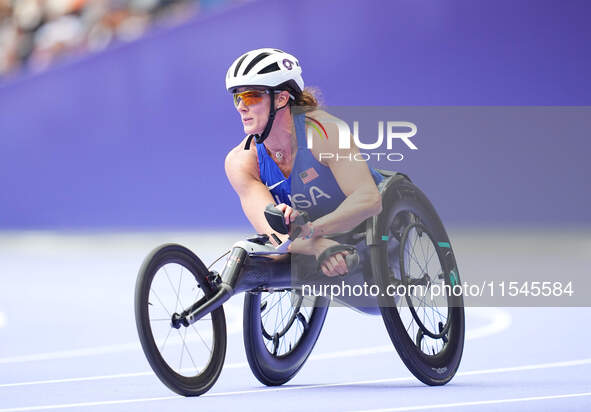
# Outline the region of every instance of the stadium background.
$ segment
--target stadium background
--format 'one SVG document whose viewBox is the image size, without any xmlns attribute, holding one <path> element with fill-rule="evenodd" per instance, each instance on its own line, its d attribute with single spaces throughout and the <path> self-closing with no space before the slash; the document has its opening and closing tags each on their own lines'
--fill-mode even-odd
<svg viewBox="0 0 591 412">
<path fill-rule="evenodd" d="M 306 84 L 320 88 L 326 105 L 466 106 L 489 105 L 580 106 L 588 104 L 591 85 L 590 31 L 586 23 L 591 7 L 586 1 L 478 2 L 456 0 L 443 3 L 422 1 L 262 1 L 225 3 L 201 12 L 187 22 L 170 28 L 161 26 L 135 41 L 118 43 L 101 52 L 62 59 L 45 70 L 7 77 L 0 87 L 0 177 L 0 229 L 160 229 L 245 228 L 248 224 L 223 171 L 223 156 L 243 137 L 240 121 L 224 88 L 224 73 L 234 58 L 249 49 L 274 46 L 294 53 L 302 62 Z M 429 195 L 446 223 L 468 226 L 481 225 L 573 226 L 589 224 L 588 154 L 591 144 L 584 133 L 565 133 L 559 124 L 551 131 L 517 134 L 510 131 L 491 136 L 477 130 L 450 136 L 421 135 L 419 121 L 418 153 L 393 167 L 406 173 Z"/>
<path fill-rule="evenodd" d="M 332 106 L 390 106 L 401 113 L 432 113 L 429 125 L 419 118 L 418 150 L 396 166 L 428 194 L 446 225 L 463 279 L 516 279 L 574 281 L 579 303 L 590 292 L 576 281 L 589 279 L 591 263 L 589 160 L 589 99 L 591 88 L 589 1 L 425 1 L 280 0 L 179 2 L 186 14 L 173 17 L 174 24 L 157 20 L 141 34 L 114 40 L 103 49 L 87 53 L 77 49 L 48 63 L 35 53 L 0 79 L 0 412 L 47 409 L 168 410 L 254 410 L 279 404 L 282 410 L 423 410 L 467 406 L 483 411 L 510 410 L 590 410 L 589 307 L 466 307 L 466 343 L 458 375 L 445 387 L 429 388 L 411 376 L 392 346 L 381 319 L 332 307 L 313 354 L 295 378 L 284 387 L 262 387 L 247 367 L 242 339 L 242 295 L 223 304 L 228 324 L 227 358 L 219 380 L 209 393 L 197 399 L 178 399 L 153 375 L 140 348 L 134 323 L 133 294 L 137 269 L 150 250 L 163 242 L 178 242 L 194 250 L 208 264 L 234 243 L 252 232 L 224 175 L 223 158 L 243 135 L 239 119 L 224 86 L 224 75 L 232 59 L 249 49 L 272 46 L 294 53 L 302 62 L 306 83 L 321 89 L 325 104 Z M 0 0 L 0 70 L 6 66 L 5 15 L 7 0 Z M 121 6 L 150 4 L 151 0 L 92 0 Z M 528 305 L 532 300 L 514 300 L 512 306 Z M 455 134 L 449 125 L 466 126 Z"/>
</svg>

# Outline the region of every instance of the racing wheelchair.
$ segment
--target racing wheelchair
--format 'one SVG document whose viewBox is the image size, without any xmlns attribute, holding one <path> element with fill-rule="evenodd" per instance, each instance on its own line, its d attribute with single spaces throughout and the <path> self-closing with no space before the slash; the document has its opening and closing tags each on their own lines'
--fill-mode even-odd
<svg viewBox="0 0 591 412">
<path fill-rule="evenodd" d="M 184 396 L 198 396 L 209 390 L 220 375 L 225 358 L 227 335 L 223 303 L 240 292 L 245 292 L 243 312 L 243 336 L 248 363 L 260 383 L 271 386 L 284 384 L 296 375 L 310 354 L 320 334 L 330 303 L 329 296 L 303 294 L 301 283 L 292 281 L 292 260 L 287 253 L 287 242 L 277 247 L 271 245 L 266 234 L 234 243 L 221 274 L 210 270 L 192 251 L 178 244 L 167 244 L 157 247 L 144 259 L 137 278 L 135 294 L 135 318 L 141 345 L 149 363 L 160 380 L 173 391 Z M 382 213 L 370 218 L 348 233 L 330 236 L 356 248 L 358 265 L 343 277 L 353 284 L 367 283 L 381 292 L 360 298 L 337 296 L 335 300 L 358 311 L 372 315 L 381 315 L 393 345 L 404 363 L 416 378 L 428 385 L 444 385 L 452 379 L 459 366 L 463 350 L 465 327 L 463 296 L 455 293 L 429 294 L 429 290 L 436 287 L 445 292 L 460 283 L 459 273 L 449 238 L 431 202 L 404 174 L 379 170 L 385 178 L 378 186 L 382 199 Z M 267 214 L 270 225 L 276 228 Z"/>
</svg>

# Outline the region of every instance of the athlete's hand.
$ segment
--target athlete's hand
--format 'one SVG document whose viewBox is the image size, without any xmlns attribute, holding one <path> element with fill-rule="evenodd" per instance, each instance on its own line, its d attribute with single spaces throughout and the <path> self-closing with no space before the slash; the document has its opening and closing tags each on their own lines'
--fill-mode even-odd
<svg viewBox="0 0 591 412">
<path fill-rule="evenodd" d="M 304 239 L 311 239 L 314 232 L 313 222 L 309 221 L 307 215 L 305 218 L 306 223 L 302 225 L 301 223 L 298 227 L 300 231 L 297 237 Z M 291 222 L 292 224 L 299 216 L 307 214 L 305 212 L 301 212 L 297 210 L 293 210 L 290 216 Z"/>
<path fill-rule="evenodd" d="M 321 267 L 322 272 L 327 276 L 332 277 L 341 275 L 345 275 L 348 271 L 347 265 L 345 259 L 348 253 L 342 253 L 342 252 L 334 255 L 327 259 Z"/>
<path fill-rule="evenodd" d="M 339 252 L 331 256 L 324 261 L 321 267 L 323 274 L 327 276 L 332 277 L 346 274 L 348 270 L 345 258 L 349 254 L 346 252 Z M 337 245 L 340 243 L 329 239 L 321 238 L 317 238 L 315 244 L 315 254 L 317 259 L 319 258 L 323 251 L 327 249 L 328 247 Z"/>
<path fill-rule="evenodd" d="M 301 213 L 290 206 L 286 204 L 282 203 L 281 204 L 274 206 L 278 209 L 283 213 L 285 220 L 286 225 L 289 225 L 295 221 L 295 220 Z M 310 239 L 314 231 L 313 227 L 312 222 L 308 222 L 304 225 L 300 226 L 301 230 L 297 238 Z"/>
<path fill-rule="evenodd" d="M 282 203 L 275 206 L 278 209 L 282 212 L 285 220 L 285 224 L 288 225 L 294 220 L 297 215 L 297 214 L 291 206 L 290 206 L 286 204 Z M 296 213 L 293 217 L 293 220 L 291 217 L 294 212 Z"/>
</svg>

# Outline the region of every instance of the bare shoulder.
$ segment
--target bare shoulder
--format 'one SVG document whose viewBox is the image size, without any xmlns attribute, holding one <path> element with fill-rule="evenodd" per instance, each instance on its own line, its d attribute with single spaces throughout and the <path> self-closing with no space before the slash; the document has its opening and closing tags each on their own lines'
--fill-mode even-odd
<svg viewBox="0 0 591 412">
<path fill-rule="evenodd" d="M 228 152 L 225 159 L 225 168 L 226 174 L 232 185 L 236 188 L 236 185 L 241 185 L 247 181 L 260 180 L 258 169 L 256 146 L 252 141 L 249 150 L 244 149 L 247 138 L 246 136 L 241 142 Z"/>
</svg>

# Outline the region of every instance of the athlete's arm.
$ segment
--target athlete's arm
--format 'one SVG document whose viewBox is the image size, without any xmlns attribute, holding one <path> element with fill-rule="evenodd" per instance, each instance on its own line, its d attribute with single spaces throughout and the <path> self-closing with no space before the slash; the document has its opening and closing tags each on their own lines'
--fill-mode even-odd
<svg viewBox="0 0 591 412">
<path fill-rule="evenodd" d="M 260 180 L 258 176 L 258 167 L 256 157 L 256 151 L 254 157 L 252 152 L 243 149 L 245 143 L 243 142 L 229 152 L 225 160 L 225 170 L 229 181 L 236 192 L 240 199 L 243 211 L 257 233 L 266 234 L 270 234 L 274 233 L 283 241 L 288 236 L 275 233 L 269 225 L 264 215 L 265 206 L 271 203 L 275 203 L 268 189 Z"/>
<path fill-rule="evenodd" d="M 313 154 L 319 160 L 319 153 L 332 153 L 334 157 L 322 156 L 322 162 L 330 168 L 340 188 L 347 197 L 333 212 L 319 218 L 312 223 L 314 237 L 350 231 L 367 218 L 378 214 L 382 211 L 381 197 L 370 171 L 365 161 L 357 161 L 353 158 L 359 151 L 352 141 L 349 149 L 340 149 L 338 143 L 339 137 L 336 123 L 322 122 L 328 136 L 319 136 L 315 130 L 313 133 Z M 352 160 L 348 160 L 350 155 Z"/>
</svg>

